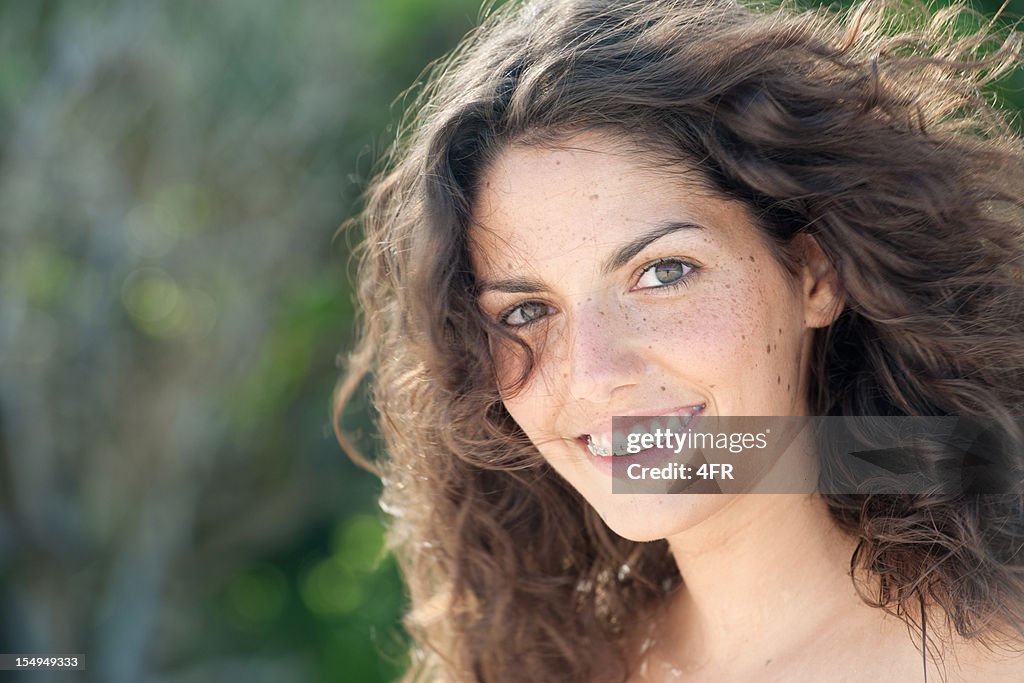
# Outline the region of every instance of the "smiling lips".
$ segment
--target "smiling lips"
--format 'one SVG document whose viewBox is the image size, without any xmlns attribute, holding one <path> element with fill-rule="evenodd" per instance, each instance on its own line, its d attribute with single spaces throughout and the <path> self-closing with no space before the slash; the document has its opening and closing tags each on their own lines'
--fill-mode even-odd
<svg viewBox="0 0 1024 683">
<path fill-rule="evenodd" d="M 654 434 L 657 430 L 664 429 L 674 432 L 679 432 L 686 428 L 696 416 L 704 411 L 706 404 L 693 405 L 662 416 L 638 421 L 630 427 L 628 433 L 643 433 Z M 618 430 L 611 432 L 602 432 L 583 435 L 579 438 L 585 442 L 591 454 L 601 457 L 621 456 L 629 454 L 626 449 L 627 443 L 626 431 Z"/>
</svg>

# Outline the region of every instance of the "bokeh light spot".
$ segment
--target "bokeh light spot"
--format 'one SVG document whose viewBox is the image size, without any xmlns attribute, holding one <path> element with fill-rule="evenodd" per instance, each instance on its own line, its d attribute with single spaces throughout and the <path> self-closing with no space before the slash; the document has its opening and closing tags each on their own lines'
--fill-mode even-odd
<svg viewBox="0 0 1024 683">
<path fill-rule="evenodd" d="M 354 612 L 363 602 L 365 596 L 362 584 L 336 557 L 332 556 L 318 563 L 306 574 L 300 588 L 303 601 L 312 612 L 322 617 L 339 616 Z"/>
<path fill-rule="evenodd" d="M 332 551 L 341 564 L 354 574 L 366 574 L 374 571 L 383 556 L 385 536 L 385 528 L 379 519 L 370 515 L 363 514 L 354 516 L 338 524 L 332 537 Z"/>
<path fill-rule="evenodd" d="M 135 271 L 126 278 L 122 287 L 122 302 L 138 328 L 149 335 L 157 337 L 172 337 L 186 330 L 189 319 L 188 303 L 180 287 L 175 280 L 162 270 L 154 268 L 143 268 Z"/>
</svg>

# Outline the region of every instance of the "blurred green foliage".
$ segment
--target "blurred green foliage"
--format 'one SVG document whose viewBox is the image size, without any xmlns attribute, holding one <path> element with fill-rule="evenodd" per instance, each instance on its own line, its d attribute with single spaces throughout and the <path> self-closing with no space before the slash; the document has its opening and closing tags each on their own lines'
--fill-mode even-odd
<svg viewBox="0 0 1024 683">
<path fill-rule="evenodd" d="M 404 598 L 393 559 L 383 549 L 383 519 L 375 512 L 378 483 L 343 457 L 333 439 L 328 412 L 339 352 L 351 346 L 354 311 L 348 262 L 352 236 L 334 237 L 338 225 L 356 210 L 357 196 L 401 112 L 392 103 L 430 61 L 448 49 L 476 22 L 477 2 L 421 0 L 304 1 L 199 0 L 19 2 L 0 2 L 0 577 L 4 610 L 0 616 L 0 652 L 85 652 L 91 681 L 388 681 L 401 671 L 405 642 L 398 622 Z M 352 410 L 345 427 L 370 433 L 366 406 Z"/>
<path fill-rule="evenodd" d="M 356 211 L 359 192 L 400 117 L 402 93 L 477 20 L 478 0 L 62 0 L 0 0 L 0 601 L 0 652 L 86 653 L 89 668 L 79 679 L 107 683 L 245 681 L 392 681 L 402 669 L 405 638 L 398 622 L 405 599 L 393 558 L 383 548 L 383 518 L 375 511 L 378 483 L 342 456 L 331 433 L 328 409 L 340 352 L 352 344 L 353 307 L 348 259 L 353 236 L 334 237 L 337 226 Z M 344 426 L 374 448 L 366 405 L 351 409 Z M 1003 85 L 1003 95 L 1020 105 L 1024 81 L 1019 74 Z M 1011 0 L 1003 16 L 1018 20 L 1023 7 Z M 975 4 L 991 16 L 1003 2 L 993 0 Z"/>
</svg>

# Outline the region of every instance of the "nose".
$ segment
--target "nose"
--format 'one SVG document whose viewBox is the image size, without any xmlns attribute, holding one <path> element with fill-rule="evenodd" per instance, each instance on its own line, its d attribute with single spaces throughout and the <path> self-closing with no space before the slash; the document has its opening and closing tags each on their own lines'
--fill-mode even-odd
<svg viewBox="0 0 1024 683">
<path fill-rule="evenodd" d="M 576 308 L 567 341 L 567 390 L 572 398 L 593 403 L 607 403 L 617 391 L 640 383 L 644 370 L 644 363 L 640 353 L 640 335 L 642 331 L 617 304 L 591 301 Z"/>
</svg>

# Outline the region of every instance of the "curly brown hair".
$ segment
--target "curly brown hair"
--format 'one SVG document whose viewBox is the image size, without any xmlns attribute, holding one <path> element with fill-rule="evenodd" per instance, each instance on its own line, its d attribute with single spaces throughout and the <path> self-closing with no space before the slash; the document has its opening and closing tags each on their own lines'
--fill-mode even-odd
<svg viewBox="0 0 1024 683">
<path fill-rule="evenodd" d="M 500 7 L 433 71 L 366 196 L 358 293 L 364 318 L 361 340 L 335 393 L 335 422 L 368 372 L 387 456 L 376 466 L 364 461 L 340 428 L 337 436 L 353 457 L 383 476 L 383 506 L 393 517 L 391 537 L 412 596 L 406 626 L 416 641 L 407 681 L 582 681 L 623 678 L 630 672 L 624 636 L 682 580 L 664 542 L 638 544 L 615 535 L 568 484 L 551 470 L 503 407 L 489 348 L 494 335 L 509 335 L 480 313 L 466 241 L 476 183 L 485 167 L 509 144 L 543 144 L 583 129 L 614 130 L 645 141 L 672 160 L 696 160 L 720 193 L 746 202 L 781 253 L 799 233 L 813 235 L 837 271 L 846 307 L 835 323 L 815 336 L 809 402 L 814 415 L 976 415 L 1007 423 L 1024 409 L 1024 158 L 1021 142 L 981 88 L 1018 63 L 1021 41 L 1016 32 L 995 33 L 969 11 L 867 2 L 847 12 L 748 9 L 729 0 L 542 0 Z M 827 495 L 836 524 L 860 540 L 850 564 L 877 577 L 865 600 L 903 618 L 921 634 L 916 601 L 940 607 L 954 631 L 985 643 L 1024 636 L 1024 502 L 1019 494 L 960 496 Z"/>
</svg>

